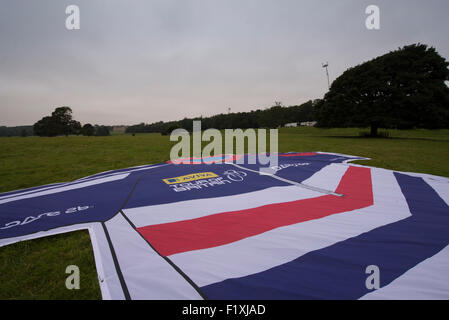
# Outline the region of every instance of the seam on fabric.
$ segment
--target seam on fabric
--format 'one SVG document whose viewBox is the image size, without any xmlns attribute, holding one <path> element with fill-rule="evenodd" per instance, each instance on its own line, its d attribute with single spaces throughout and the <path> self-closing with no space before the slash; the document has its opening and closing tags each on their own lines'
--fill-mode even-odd
<svg viewBox="0 0 449 320">
<path fill-rule="evenodd" d="M 104 222 L 101 222 L 102 226 L 109 246 L 113 260 L 116 271 L 119 278 L 120 284 L 122 288 L 122 290 L 126 300 L 131 300 L 131 298 L 122 272 L 117 258 L 116 253 L 114 248 L 108 231 L 106 226 Z"/>
<path fill-rule="evenodd" d="M 158 250 L 156 250 L 154 246 L 146 239 L 143 236 L 137 229 L 135 225 L 130 220 L 122 210 L 120 212 L 125 219 L 130 225 L 149 246 L 162 258 L 177 272 L 187 281 L 204 300 L 208 300 L 207 296 L 205 295 L 194 281 L 182 271 L 182 269 L 175 264 L 172 260 L 167 257 L 160 254 Z"/>
</svg>

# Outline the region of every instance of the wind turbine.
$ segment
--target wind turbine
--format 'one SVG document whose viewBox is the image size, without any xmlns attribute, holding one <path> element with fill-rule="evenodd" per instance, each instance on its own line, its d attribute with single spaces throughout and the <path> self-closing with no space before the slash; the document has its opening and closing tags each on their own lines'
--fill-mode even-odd
<svg viewBox="0 0 449 320">
<path fill-rule="evenodd" d="M 326 69 L 326 72 L 328 84 L 328 88 L 330 89 L 330 82 L 329 78 L 328 67 L 329 63 L 327 61 L 326 63 L 322 63 L 322 67 Z"/>
</svg>

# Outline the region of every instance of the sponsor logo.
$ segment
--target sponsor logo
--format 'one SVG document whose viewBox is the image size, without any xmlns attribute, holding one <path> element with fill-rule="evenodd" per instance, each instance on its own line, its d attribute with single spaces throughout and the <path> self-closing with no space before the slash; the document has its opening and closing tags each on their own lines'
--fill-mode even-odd
<svg viewBox="0 0 449 320">
<path fill-rule="evenodd" d="M 193 182 L 182 183 L 174 185 L 170 185 L 172 191 L 179 192 L 187 191 L 195 189 L 202 189 L 219 185 L 223 185 L 231 183 L 230 181 L 223 179 L 223 177 L 216 177 L 218 178 L 213 178 L 201 180 Z"/>
<path fill-rule="evenodd" d="M 279 171 L 287 168 L 292 167 L 307 166 L 311 164 L 309 163 L 295 163 L 291 164 L 283 164 L 278 166 L 274 166 L 270 168 L 275 171 Z"/>
<path fill-rule="evenodd" d="M 218 176 L 217 174 L 210 172 L 197 173 L 180 177 L 164 179 L 163 180 L 173 191 L 178 192 L 189 191 L 194 189 L 199 190 L 212 187 L 228 184 L 235 182 L 242 182 L 247 175 L 244 171 L 228 170 L 222 173 L 223 176 Z"/>
<path fill-rule="evenodd" d="M 218 177 L 219 176 L 212 172 L 199 172 L 201 173 L 196 173 L 182 176 L 164 179 L 162 179 L 166 184 L 170 185 L 182 183 L 185 183 L 193 181 L 205 179 L 214 178 Z"/>
<path fill-rule="evenodd" d="M 234 181 L 242 181 L 245 179 L 243 178 L 247 176 L 247 173 L 243 171 L 229 170 L 228 170 L 223 173 L 227 178 L 228 179 Z"/>
</svg>

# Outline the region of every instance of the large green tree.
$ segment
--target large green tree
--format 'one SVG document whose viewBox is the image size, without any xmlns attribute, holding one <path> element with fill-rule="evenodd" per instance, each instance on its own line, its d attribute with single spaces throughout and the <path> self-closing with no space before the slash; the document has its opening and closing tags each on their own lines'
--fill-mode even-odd
<svg viewBox="0 0 449 320">
<path fill-rule="evenodd" d="M 46 116 L 34 124 L 33 129 L 35 134 L 39 136 L 49 136 L 49 137 L 58 135 L 57 127 L 59 127 L 55 124 L 54 119 L 50 116 Z"/>
<path fill-rule="evenodd" d="M 51 116 L 47 116 L 43 118 L 34 124 L 33 128 L 35 133 L 40 136 L 55 136 L 59 135 L 80 134 L 81 126 L 79 122 L 72 119 L 72 111 L 70 107 L 64 106 L 56 108 L 52 113 Z"/>
<path fill-rule="evenodd" d="M 448 62 L 433 49 L 423 44 L 413 44 L 399 49 L 349 69 L 333 82 L 329 91 L 325 96 L 318 109 L 318 125 L 322 127 L 371 127 L 371 135 L 376 136 L 378 128 L 397 128 L 401 129 L 412 128 L 449 128 L 449 89 L 445 83 L 449 78 Z"/>
</svg>

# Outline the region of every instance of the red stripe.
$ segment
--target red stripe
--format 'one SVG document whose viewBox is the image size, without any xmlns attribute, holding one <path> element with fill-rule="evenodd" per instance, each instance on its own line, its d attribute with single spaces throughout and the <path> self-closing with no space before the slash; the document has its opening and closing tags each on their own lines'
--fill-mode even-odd
<svg viewBox="0 0 449 320">
<path fill-rule="evenodd" d="M 313 156 L 318 155 L 318 153 L 310 152 L 305 152 L 301 153 L 297 153 L 285 154 L 280 154 L 280 156 L 285 157 L 289 157 L 306 156 Z"/>
<path fill-rule="evenodd" d="M 328 195 L 289 202 L 267 205 L 250 209 L 215 214 L 195 219 L 142 227 L 137 229 L 162 255 L 167 256 L 178 253 L 214 247 L 227 244 L 277 228 L 310 220 L 322 218 L 334 214 L 363 208 L 373 204 L 371 177 L 370 168 L 349 167 L 341 180 L 336 192 L 344 195 L 343 197 Z"/>
</svg>

